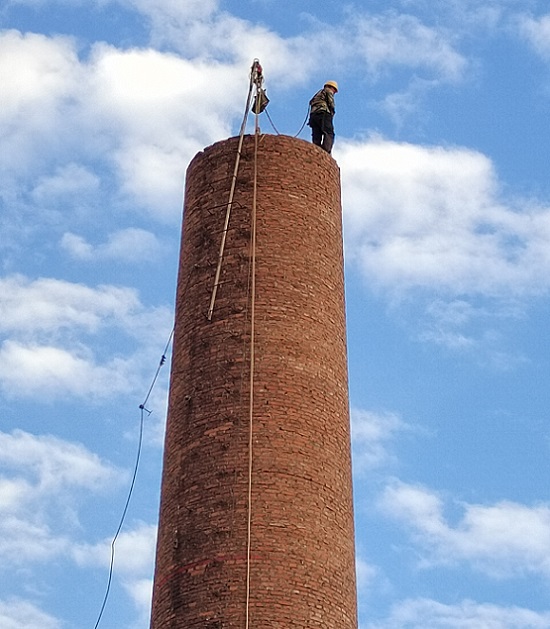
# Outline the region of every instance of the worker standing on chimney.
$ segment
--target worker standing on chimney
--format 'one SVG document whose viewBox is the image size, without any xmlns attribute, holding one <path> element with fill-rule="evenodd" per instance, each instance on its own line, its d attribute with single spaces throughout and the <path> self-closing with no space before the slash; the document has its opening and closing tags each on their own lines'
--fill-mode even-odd
<svg viewBox="0 0 550 629">
<path fill-rule="evenodd" d="M 333 146 L 335 134 L 333 123 L 333 119 L 335 112 L 335 105 L 334 96 L 338 91 L 338 84 L 334 81 L 330 80 L 325 83 L 323 88 L 316 93 L 310 100 L 310 115 L 308 123 L 312 130 L 312 142 L 321 147 L 330 154 Z"/>
</svg>

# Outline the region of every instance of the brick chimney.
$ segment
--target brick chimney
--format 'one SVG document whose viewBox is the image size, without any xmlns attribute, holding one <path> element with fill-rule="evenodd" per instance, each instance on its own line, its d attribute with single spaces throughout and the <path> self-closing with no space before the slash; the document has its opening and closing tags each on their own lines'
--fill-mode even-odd
<svg viewBox="0 0 550 629">
<path fill-rule="evenodd" d="M 212 320 L 207 319 L 239 137 L 216 143 L 194 157 L 188 169 L 176 308 L 176 320 L 164 462 L 151 629 L 357 629 L 344 292 L 340 179 L 337 163 L 317 146 L 288 136 L 259 135 L 255 152 L 255 136 L 245 136 Z M 252 208 L 256 207 L 255 249 L 251 250 Z M 252 283 L 253 257 L 256 275 Z"/>
</svg>

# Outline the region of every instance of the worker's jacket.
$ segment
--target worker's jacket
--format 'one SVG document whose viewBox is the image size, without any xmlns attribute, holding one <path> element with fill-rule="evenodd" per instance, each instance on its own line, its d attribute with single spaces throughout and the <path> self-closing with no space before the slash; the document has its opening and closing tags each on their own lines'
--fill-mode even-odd
<svg viewBox="0 0 550 629">
<path fill-rule="evenodd" d="M 335 111 L 335 104 L 334 97 L 330 90 L 326 90 L 323 88 L 316 93 L 309 102 L 311 114 L 326 112 L 334 115 Z"/>
</svg>

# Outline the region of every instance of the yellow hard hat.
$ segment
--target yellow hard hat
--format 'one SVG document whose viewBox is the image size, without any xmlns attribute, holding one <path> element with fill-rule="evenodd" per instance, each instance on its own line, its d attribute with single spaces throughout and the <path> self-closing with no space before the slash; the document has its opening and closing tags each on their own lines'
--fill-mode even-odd
<svg viewBox="0 0 550 629">
<path fill-rule="evenodd" d="M 329 86 L 334 88 L 337 93 L 338 91 L 338 85 L 336 81 L 330 80 L 326 82 L 324 86 Z"/>
</svg>

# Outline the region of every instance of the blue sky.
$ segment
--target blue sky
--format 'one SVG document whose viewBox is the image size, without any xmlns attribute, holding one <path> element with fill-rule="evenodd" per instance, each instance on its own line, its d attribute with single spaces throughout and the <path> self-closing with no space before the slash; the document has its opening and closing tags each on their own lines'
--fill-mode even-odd
<svg viewBox="0 0 550 629">
<path fill-rule="evenodd" d="M 271 118 L 280 132 L 294 136 L 305 118 L 309 98 L 327 78 L 338 80 L 335 150 L 342 176 L 360 629 L 540 629 L 550 627 L 550 441 L 549 437 L 550 283 L 550 12 L 543 0 L 407 0 L 356 2 L 242 0 L 3 0 L 0 12 L 0 626 L 7 629 L 77 629 L 94 626 L 107 582 L 110 546 L 131 479 L 139 432 L 139 410 L 171 331 L 185 168 L 197 150 L 239 132 L 252 60 L 257 56 L 264 66 Z M 165 366 L 149 400 L 143 452 L 134 496 L 118 543 L 111 594 L 100 626 L 105 629 L 148 628 L 168 371 Z M 276 132 L 262 115 L 262 131 Z"/>
</svg>

